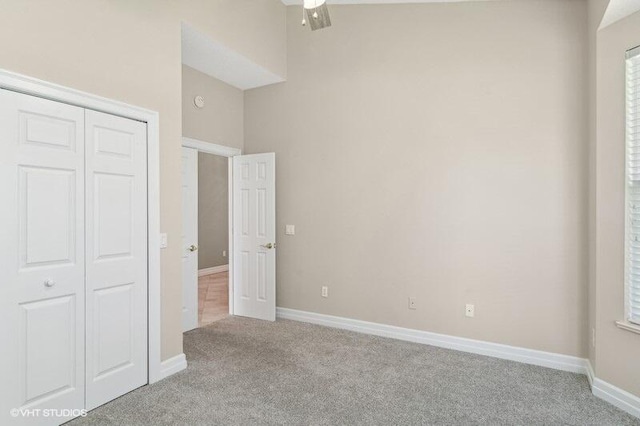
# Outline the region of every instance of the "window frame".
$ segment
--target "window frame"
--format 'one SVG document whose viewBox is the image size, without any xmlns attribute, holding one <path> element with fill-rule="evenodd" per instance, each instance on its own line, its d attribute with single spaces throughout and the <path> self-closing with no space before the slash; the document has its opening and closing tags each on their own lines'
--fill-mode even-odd
<svg viewBox="0 0 640 426">
<path fill-rule="evenodd" d="M 640 296 L 640 289 L 633 290 L 634 282 L 630 277 L 631 273 L 630 244 L 630 239 L 631 235 L 630 226 L 631 216 L 630 212 L 631 208 L 630 189 L 635 186 L 631 184 L 630 173 L 630 151 L 632 147 L 632 134 L 630 131 L 629 121 L 631 98 L 635 98 L 635 114 L 640 113 L 640 80 L 632 87 L 637 90 L 631 91 L 630 79 L 629 74 L 631 65 L 637 68 L 633 72 L 640 72 L 640 45 L 625 52 L 625 75 L 624 80 L 625 102 L 625 114 L 624 118 L 625 134 L 625 232 L 625 259 L 624 282 L 624 309 L 625 321 L 632 325 L 633 327 L 640 326 L 640 309 L 636 309 L 635 316 L 632 304 L 632 299 L 633 295 Z M 636 140 L 633 144 L 635 149 L 640 149 L 640 140 L 637 140 L 640 135 L 640 131 L 635 131 Z M 640 190 L 640 179 L 637 179 L 635 185 L 636 190 Z M 638 63 L 632 65 L 630 61 L 634 61 Z M 640 284 L 640 278 L 637 285 Z"/>
</svg>

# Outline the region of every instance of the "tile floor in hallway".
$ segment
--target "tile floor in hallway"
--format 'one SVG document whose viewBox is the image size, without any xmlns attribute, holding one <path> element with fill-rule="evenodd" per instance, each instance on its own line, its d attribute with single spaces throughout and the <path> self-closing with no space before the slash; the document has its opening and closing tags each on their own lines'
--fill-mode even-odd
<svg viewBox="0 0 640 426">
<path fill-rule="evenodd" d="M 227 271 L 199 277 L 198 282 L 198 322 L 200 327 L 214 322 L 227 317 L 229 312 L 229 296 L 228 292 L 229 284 L 229 273 Z"/>
</svg>

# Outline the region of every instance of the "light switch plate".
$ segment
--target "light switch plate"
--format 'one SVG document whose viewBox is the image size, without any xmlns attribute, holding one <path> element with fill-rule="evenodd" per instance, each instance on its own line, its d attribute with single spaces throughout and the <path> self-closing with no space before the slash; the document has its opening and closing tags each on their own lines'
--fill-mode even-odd
<svg viewBox="0 0 640 426">
<path fill-rule="evenodd" d="M 160 248 L 162 249 L 167 248 L 168 244 L 168 237 L 166 233 L 161 233 L 160 236 Z"/>
<path fill-rule="evenodd" d="M 288 235 L 295 235 L 295 225 L 286 225 L 285 228 L 285 234 Z"/>
</svg>

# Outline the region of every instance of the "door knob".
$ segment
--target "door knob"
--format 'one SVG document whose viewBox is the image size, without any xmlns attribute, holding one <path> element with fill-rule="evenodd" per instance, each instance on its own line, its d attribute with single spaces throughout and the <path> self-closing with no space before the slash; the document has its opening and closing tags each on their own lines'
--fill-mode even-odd
<svg viewBox="0 0 640 426">
<path fill-rule="evenodd" d="M 48 279 L 46 281 L 45 279 L 44 285 L 49 288 L 54 286 L 56 284 L 54 280 Z"/>
<path fill-rule="evenodd" d="M 194 252 L 198 250 L 198 247 L 195 245 L 191 245 L 188 249 L 190 250 L 188 251 Z"/>
<path fill-rule="evenodd" d="M 276 248 L 276 244 L 274 243 L 269 243 L 265 245 L 260 246 L 267 249 L 269 249 Z"/>
</svg>

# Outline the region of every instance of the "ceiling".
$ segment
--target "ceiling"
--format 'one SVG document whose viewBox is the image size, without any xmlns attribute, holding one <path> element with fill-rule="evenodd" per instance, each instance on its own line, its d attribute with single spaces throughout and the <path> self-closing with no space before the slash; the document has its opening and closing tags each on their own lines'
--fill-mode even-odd
<svg viewBox="0 0 640 426">
<path fill-rule="evenodd" d="M 636 12 L 640 11 L 640 0 L 610 0 L 599 28 L 601 29 Z M 453 3 L 479 1 L 500 1 L 498 0 L 327 0 L 327 4 L 391 4 L 414 3 Z M 284 5 L 301 5 L 303 0 L 281 0 Z M 505 1 L 514 1 L 512 0 L 502 0 Z"/>
<path fill-rule="evenodd" d="M 245 90 L 285 81 L 283 78 L 256 64 L 247 58 L 220 43 L 187 24 L 182 23 L 181 33 L 182 37 L 182 63 L 240 89 Z"/>
<path fill-rule="evenodd" d="M 497 0 L 327 0 L 327 4 L 391 4 L 414 3 L 455 3 L 460 2 L 483 1 L 499 1 Z M 280 0 L 286 5 L 302 5 L 302 0 Z"/>
<path fill-rule="evenodd" d="M 610 0 L 602 21 L 601 20 L 600 29 L 608 26 L 619 20 L 624 18 L 640 10 L 640 0 Z"/>
<path fill-rule="evenodd" d="M 214 77 L 240 89 L 244 90 L 284 81 L 283 78 L 256 64 L 247 58 L 219 43 L 187 24 L 182 24 L 182 63 Z M 640 0 L 610 0 L 599 28 L 603 28 L 640 10 Z M 326 0 L 331 4 L 390 4 L 413 3 L 452 3 L 478 1 L 501 1 L 499 0 Z M 302 5 L 302 0 L 280 0 L 286 5 Z"/>
</svg>

